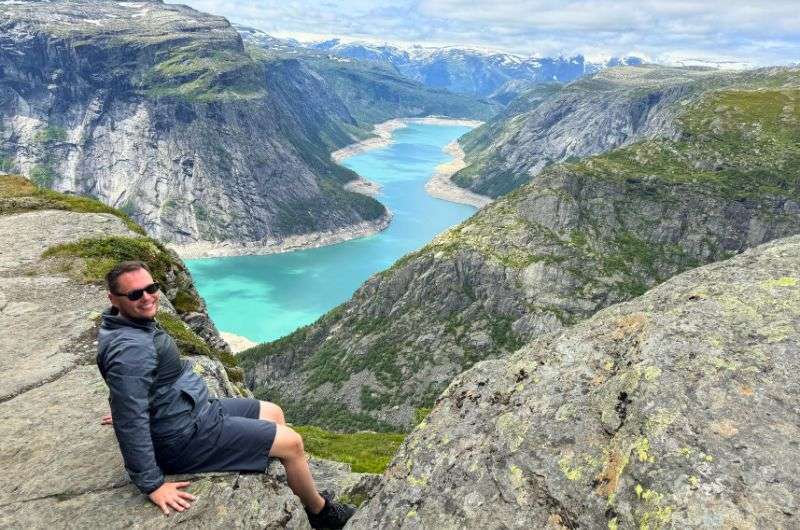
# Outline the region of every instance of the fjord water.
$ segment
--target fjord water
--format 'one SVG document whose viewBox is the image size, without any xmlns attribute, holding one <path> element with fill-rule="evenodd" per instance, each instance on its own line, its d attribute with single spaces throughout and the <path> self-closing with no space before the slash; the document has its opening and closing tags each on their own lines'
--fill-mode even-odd
<svg viewBox="0 0 800 530">
<path fill-rule="evenodd" d="M 342 163 L 364 177 L 380 184 L 383 188 L 378 199 L 394 213 L 391 225 L 379 234 L 325 247 L 271 255 L 196 259 L 186 261 L 201 295 L 206 299 L 210 315 L 219 329 L 259 342 L 274 340 L 290 333 L 298 327 L 311 323 L 333 307 L 347 300 L 360 285 L 373 274 L 387 268 L 400 257 L 423 246 L 437 234 L 473 215 L 475 208 L 434 198 L 425 193 L 424 186 L 438 165 L 452 159 L 442 151 L 443 147 L 469 130 L 463 126 L 411 124 L 394 132 L 392 145 L 348 158 Z"/>
</svg>

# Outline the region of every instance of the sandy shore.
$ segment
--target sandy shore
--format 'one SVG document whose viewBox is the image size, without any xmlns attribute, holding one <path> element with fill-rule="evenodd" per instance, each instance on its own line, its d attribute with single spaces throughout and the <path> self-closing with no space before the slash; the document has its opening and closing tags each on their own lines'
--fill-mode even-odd
<svg viewBox="0 0 800 530">
<path fill-rule="evenodd" d="M 453 202 L 465 204 L 480 208 L 492 202 L 491 198 L 460 187 L 453 183 L 449 178 L 456 172 L 466 167 L 464 151 L 456 140 L 444 147 L 443 151 L 455 158 L 451 161 L 437 166 L 436 172 L 426 184 L 425 188 L 428 195 Z"/>
<path fill-rule="evenodd" d="M 271 239 L 255 242 L 200 242 L 185 244 L 170 244 L 169 247 L 177 252 L 182 259 L 204 258 L 230 256 L 253 255 L 264 255 L 325 246 L 375 234 L 385 229 L 390 224 L 392 215 L 388 210 L 386 215 L 375 221 L 367 221 L 354 225 L 333 230 L 292 236 L 280 239 Z"/>
<path fill-rule="evenodd" d="M 371 150 L 387 146 L 392 143 L 392 135 L 395 130 L 403 128 L 411 124 L 448 125 L 454 126 L 461 125 L 471 127 L 477 127 L 484 122 L 474 120 L 445 118 L 445 117 L 430 116 L 421 118 L 400 118 L 394 119 L 375 125 L 373 129 L 373 133 L 376 137 L 367 139 L 333 152 L 330 157 L 338 163 L 346 158 Z"/>
<path fill-rule="evenodd" d="M 257 343 L 245 337 L 228 332 L 220 331 L 220 336 L 227 342 L 230 347 L 232 352 L 236 354 L 257 345 Z"/>
</svg>

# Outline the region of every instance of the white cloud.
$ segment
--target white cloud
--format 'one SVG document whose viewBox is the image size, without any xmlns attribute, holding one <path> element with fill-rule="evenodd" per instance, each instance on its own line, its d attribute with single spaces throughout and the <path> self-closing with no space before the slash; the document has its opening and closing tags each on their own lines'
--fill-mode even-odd
<svg viewBox="0 0 800 530">
<path fill-rule="evenodd" d="M 775 0 L 768 2 L 749 0 L 664 1 L 660 0 L 570 0 L 558 2 L 542 0 L 397 0 L 390 2 L 359 0 L 344 2 L 313 2 L 309 0 L 264 1 L 228 0 L 213 2 L 209 0 L 188 0 L 192 7 L 228 17 L 232 21 L 250 25 L 280 36 L 340 36 L 383 42 L 470 46 L 538 56 L 583 54 L 589 56 L 623 55 L 635 50 L 657 61 L 680 62 L 682 56 L 713 59 L 758 65 L 800 62 L 800 18 L 797 0 Z"/>
</svg>

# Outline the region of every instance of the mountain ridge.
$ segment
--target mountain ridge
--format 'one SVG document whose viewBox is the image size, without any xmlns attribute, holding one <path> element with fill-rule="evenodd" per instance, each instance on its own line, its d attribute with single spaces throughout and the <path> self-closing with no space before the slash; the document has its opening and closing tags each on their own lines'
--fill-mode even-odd
<svg viewBox="0 0 800 530">
<path fill-rule="evenodd" d="M 800 231 L 800 191 L 795 178 L 798 86 L 786 70 L 763 74 L 766 88 L 731 87 L 710 91 L 685 109 L 674 123 L 675 139 L 649 139 L 593 157 L 547 167 L 531 182 L 503 196 L 466 221 L 367 281 L 348 302 L 326 314 L 317 322 L 275 342 L 239 354 L 249 386 L 260 396 L 280 403 L 294 417 L 330 428 L 389 430 L 414 426 L 417 410 L 429 407 L 451 378 L 481 359 L 504 356 L 541 334 L 577 323 L 604 307 L 633 298 L 681 271 L 724 258 L 756 245 Z"/>
</svg>

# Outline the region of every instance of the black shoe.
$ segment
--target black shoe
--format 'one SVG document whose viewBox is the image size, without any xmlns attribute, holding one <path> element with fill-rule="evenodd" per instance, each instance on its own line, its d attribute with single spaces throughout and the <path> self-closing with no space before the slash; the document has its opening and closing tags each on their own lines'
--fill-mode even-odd
<svg viewBox="0 0 800 530">
<path fill-rule="evenodd" d="M 352 516 L 356 510 L 353 506 L 334 501 L 332 492 L 327 491 L 323 491 L 319 493 L 325 499 L 325 504 L 322 510 L 316 514 L 311 513 L 306 508 L 306 513 L 308 517 L 311 527 L 315 529 L 323 529 L 330 530 L 343 528 L 346 523 Z"/>
</svg>

